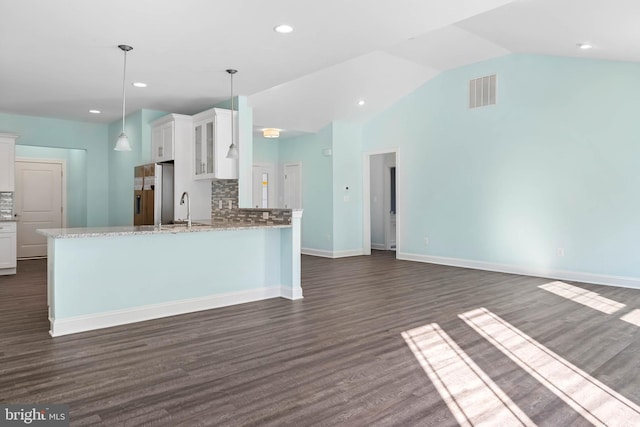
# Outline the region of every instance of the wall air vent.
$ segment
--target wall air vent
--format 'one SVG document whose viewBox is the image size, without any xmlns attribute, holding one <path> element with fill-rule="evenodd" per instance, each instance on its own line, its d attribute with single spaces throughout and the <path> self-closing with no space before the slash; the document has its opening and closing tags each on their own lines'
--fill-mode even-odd
<svg viewBox="0 0 640 427">
<path fill-rule="evenodd" d="M 470 80 L 469 85 L 469 108 L 474 108 L 487 106 L 496 104 L 496 74 L 492 75 Z"/>
</svg>

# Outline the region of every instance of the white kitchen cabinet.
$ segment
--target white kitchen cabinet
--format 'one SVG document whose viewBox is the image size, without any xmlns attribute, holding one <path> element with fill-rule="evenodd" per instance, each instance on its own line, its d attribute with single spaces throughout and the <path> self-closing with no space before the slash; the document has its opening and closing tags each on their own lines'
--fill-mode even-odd
<svg viewBox="0 0 640 427">
<path fill-rule="evenodd" d="M 16 222 L 11 221 L 7 222 L 0 222 L 0 275 L 14 274 L 16 273 L 17 259 L 17 241 Z"/>
<path fill-rule="evenodd" d="M 0 133 L 0 192 L 15 192 L 15 142 L 18 136 L 12 134 Z"/>
<path fill-rule="evenodd" d="M 162 162 L 175 160 L 175 155 L 176 145 L 180 145 L 181 141 L 176 141 L 177 137 L 182 133 L 182 128 L 191 128 L 191 120 L 190 116 L 174 114 L 169 114 L 152 122 L 151 137 L 151 162 Z M 188 144 L 188 141 L 183 141 L 184 144 Z"/>
<path fill-rule="evenodd" d="M 194 179 L 200 180 L 213 179 L 237 179 L 237 159 L 230 159 L 226 157 L 231 141 L 231 125 L 232 115 L 230 110 L 214 108 L 193 116 L 193 155 Z M 234 134 L 237 142 L 237 120 L 234 120 Z M 235 111 L 232 117 L 237 118 Z"/>
</svg>

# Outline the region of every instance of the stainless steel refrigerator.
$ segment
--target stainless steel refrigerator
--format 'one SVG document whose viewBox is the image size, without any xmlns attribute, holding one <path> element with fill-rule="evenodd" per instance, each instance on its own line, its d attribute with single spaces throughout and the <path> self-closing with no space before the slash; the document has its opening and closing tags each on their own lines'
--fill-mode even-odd
<svg viewBox="0 0 640 427">
<path fill-rule="evenodd" d="M 166 224 L 171 223 L 174 219 L 174 167 L 173 163 L 154 163 L 151 164 L 136 166 L 134 170 L 134 225 L 158 225 L 162 223 Z"/>
</svg>

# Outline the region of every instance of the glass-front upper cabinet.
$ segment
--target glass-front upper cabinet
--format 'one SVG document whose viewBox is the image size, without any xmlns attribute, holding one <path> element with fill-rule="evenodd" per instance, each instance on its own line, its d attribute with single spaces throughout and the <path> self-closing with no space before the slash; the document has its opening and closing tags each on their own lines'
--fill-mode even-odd
<svg viewBox="0 0 640 427">
<path fill-rule="evenodd" d="M 222 109 L 214 108 L 193 116 L 194 179 L 237 179 L 237 159 L 226 159 L 226 152 L 231 142 L 231 111 Z"/>
</svg>

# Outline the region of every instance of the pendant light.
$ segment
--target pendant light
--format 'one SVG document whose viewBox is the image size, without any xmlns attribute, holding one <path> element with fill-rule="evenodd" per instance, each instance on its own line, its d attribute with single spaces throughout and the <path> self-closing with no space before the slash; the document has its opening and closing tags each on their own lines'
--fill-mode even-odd
<svg viewBox="0 0 640 427">
<path fill-rule="evenodd" d="M 121 45 L 117 46 L 124 52 L 124 63 L 123 78 L 122 101 L 122 131 L 117 140 L 114 150 L 117 151 L 132 151 L 128 138 L 125 133 L 125 105 L 126 107 L 125 99 L 126 101 L 125 94 L 126 70 L 126 60 L 127 52 L 133 49 L 131 46 L 125 45 Z"/>
<path fill-rule="evenodd" d="M 226 157 L 232 159 L 237 159 L 239 156 L 238 150 L 235 144 L 234 133 L 234 109 L 233 86 L 233 75 L 238 71 L 234 69 L 227 69 L 226 72 L 229 73 L 231 81 L 231 143 L 229 147 L 229 150 Z"/>
</svg>

